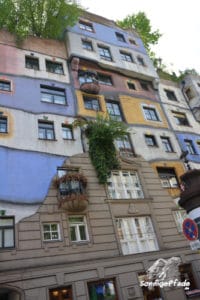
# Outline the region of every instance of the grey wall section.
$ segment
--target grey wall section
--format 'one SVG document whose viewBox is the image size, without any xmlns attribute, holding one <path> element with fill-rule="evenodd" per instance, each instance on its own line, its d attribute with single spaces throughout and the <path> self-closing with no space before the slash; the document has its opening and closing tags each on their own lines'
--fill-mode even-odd
<svg viewBox="0 0 200 300">
<path fill-rule="evenodd" d="M 172 214 L 172 210 L 175 206 L 173 201 L 160 185 L 160 181 L 147 162 L 140 157 L 120 161 L 123 170 L 135 170 L 139 172 L 145 196 L 142 200 L 109 200 L 104 186 L 98 184 L 96 174 L 87 153 L 70 157 L 67 162 L 67 166 L 80 168 L 88 180 L 89 207 L 83 212 L 77 214 L 86 216 L 89 234 L 89 242 L 73 244 L 70 240 L 68 218 L 71 213 L 58 208 L 57 191 L 52 183 L 48 195 L 36 214 L 19 222 L 16 229 L 16 250 L 2 251 L 0 265 L 0 286 L 8 285 L 22 290 L 25 294 L 25 300 L 31 300 L 35 299 L 42 300 L 49 299 L 48 292 L 50 288 L 72 285 L 73 291 L 73 299 L 80 300 L 88 299 L 87 283 L 98 279 L 115 278 L 119 300 L 134 299 L 143 299 L 142 291 L 139 285 L 137 274 L 146 270 L 158 258 L 169 258 L 173 256 L 180 256 L 183 263 L 190 262 L 195 265 L 196 276 L 199 276 L 200 268 L 200 255 L 189 249 L 188 243 L 183 236 L 178 233 Z M 116 234 L 114 217 L 141 216 L 145 215 L 151 216 L 159 245 L 159 251 L 150 252 L 127 255 L 123 255 Z M 43 242 L 41 232 L 41 226 L 43 222 L 60 222 L 62 241 L 52 242 Z M 171 291 L 163 290 L 164 299 L 184 299 L 183 291 L 178 288 Z"/>
</svg>

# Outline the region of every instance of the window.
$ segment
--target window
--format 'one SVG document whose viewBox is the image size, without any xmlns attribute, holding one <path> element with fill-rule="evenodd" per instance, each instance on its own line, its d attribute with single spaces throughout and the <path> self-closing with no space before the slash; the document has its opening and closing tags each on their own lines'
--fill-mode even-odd
<svg viewBox="0 0 200 300">
<path fill-rule="evenodd" d="M 46 241 L 51 241 L 60 240 L 60 231 L 59 224 L 57 223 L 46 223 L 44 224 L 43 225 L 43 240 Z"/>
<path fill-rule="evenodd" d="M 112 58 L 111 53 L 109 48 L 102 46 L 98 45 L 99 53 L 100 57 L 105 60 L 112 61 Z"/>
<path fill-rule="evenodd" d="M 82 45 L 83 49 L 90 50 L 88 51 L 93 51 L 93 49 L 92 42 L 87 40 L 82 40 Z"/>
<path fill-rule="evenodd" d="M 11 91 L 11 82 L 9 81 L 4 80 L 0 80 L 0 91 L 4 91 L 9 92 Z"/>
<path fill-rule="evenodd" d="M 98 111 L 100 110 L 100 107 L 98 98 L 86 96 L 84 94 L 83 98 L 84 102 L 84 107 L 87 109 Z"/>
<path fill-rule="evenodd" d="M 88 283 L 89 299 L 90 300 L 95 300 L 99 299 L 104 300 L 118 300 L 116 289 L 116 287 L 114 279 L 105 279 L 100 281 L 92 282 Z"/>
<path fill-rule="evenodd" d="M 144 298 L 142 299 L 148 300 L 146 299 L 151 300 L 164 300 L 164 299 L 161 294 L 160 288 L 158 286 L 154 286 L 153 288 L 146 286 L 142 285 L 141 287 L 143 294 Z M 147 273 L 145 272 L 141 272 L 143 273 L 139 273 L 138 276 L 139 282 L 146 282 L 147 277 Z"/>
<path fill-rule="evenodd" d="M 58 74 L 62 74 L 63 76 L 64 72 L 62 63 L 55 62 L 51 61 L 47 61 L 46 59 L 46 68 L 47 72 L 55 73 Z"/>
<path fill-rule="evenodd" d="M 195 95 L 194 94 L 193 90 L 190 88 L 188 88 L 188 90 L 187 88 L 185 92 L 189 100 L 193 99 Z"/>
<path fill-rule="evenodd" d="M 156 147 L 157 147 L 157 143 L 155 137 L 155 136 L 147 134 L 145 136 L 145 141 L 147 145 L 147 146 Z"/>
<path fill-rule="evenodd" d="M 8 131 L 8 124 L 7 117 L 4 117 L 0 116 L 0 133 L 7 133 Z"/>
<path fill-rule="evenodd" d="M 122 42 L 126 42 L 124 35 L 120 33 L 116 32 L 116 36 L 118 41 Z"/>
<path fill-rule="evenodd" d="M 175 210 L 177 211 L 173 211 L 173 215 L 177 226 L 178 232 L 180 232 L 180 234 L 183 230 L 182 226 L 183 222 L 187 217 L 187 215 L 186 211 L 182 210 Z"/>
<path fill-rule="evenodd" d="M 14 238 L 15 240 L 14 227 L 15 229 L 14 217 L 5 216 L 1 216 L 0 219 L 0 248 L 13 248 L 15 245 Z"/>
<path fill-rule="evenodd" d="M 135 40 L 133 39 L 129 39 L 130 44 L 137 46 L 137 44 Z"/>
<path fill-rule="evenodd" d="M 124 137 L 124 139 L 116 139 L 115 142 L 116 146 L 120 153 L 120 154 L 124 155 L 123 154 L 130 156 L 133 156 L 134 152 L 130 141 L 129 136 L 125 136 L 127 137 Z"/>
<path fill-rule="evenodd" d="M 173 148 L 169 137 L 161 137 L 161 139 L 165 152 L 173 152 Z"/>
<path fill-rule="evenodd" d="M 142 57 L 138 56 L 137 55 L 137 60 L 139 64 L 139 65 L 144 66 L 145 66 L 144 59 Z"/>
<path fill-rule="evenodd" d="M 133 59 L 131 54 L 123 51 L 120 51 L 121 58 L 123 61 L 132 62 L 133 62 Z"/>
<path fill-rule="evenodd" d="M 167 188 L 179 188 L 178 180 L 177 179 L 176 174 L 173 168 L 167 168 L 157 167 L 157 171 L 160 178 L 162 187 Z"/>
<path fill-rule="evenodd" d="M 137 172 L 133 171 L 112 171 L 112 172 L 107 184 L 108 188 L 109 197 L 113 199 L 131 199 L 144 198 L 142 189 Z"/>
<path fill-rule="evenodd" d="M 136 90 L 135 84 L 132 82 L 127 82 L 128 88 L 132 90 Z"/>
<path fill-rule="evenodd" d="M 99 73 L 98 74 L 98 81 L 100 84 L 112 86 L 113 84 L 111 76 L 105 74 Z"/>
<path fill-rule="evenodd" d="M 200 141 L 198 141 L 196 142 L 199 149 L 200 151 Z"/>
<path fill-rule="evenodd" d="M 172 112 L 175 119 L 175 121 L 177 125 L 186 126 L 190 126 L 186 116 L 185 113 L 176 112 Z"/>
<path fill-rule="evenodd" d="M 94 71 L 85 71 L 79 70 L 78 75 L 78 77 L 80 85 L 86 83 L 98 82 L 97 77 L 97 73 Z"/>
<path fill-rule="evenodd" d="M 188 153 L 193 155 L 197 154 L 193 144 L 192 140 L 188 140 L 186 139 L 184 140 L 186 147 L 186 151 L 187 149 Z"/>
<path fill-rule="evenodd" d="M 106 101 L 106 106 L 110 117 L 119 121 L 122 121 L 122 117 L 119 105 L 118 103 L 110 101 Z"/>
<path fill-rule="evenodd" d="M 49 122 L 39 121 L 38 122 L 39 137 L 40 139 L 51 140 L 55 140 L 54 127 L 54 126 L 53 122 Z"/>
<path fill-rule="evenodd" d="M 79 25 L 80 29 L 85 30 L 90 32 L 94 32 L 93 26 L 92 23 L 91 23 L 84 21 L 80 20 L 79 23 Z"/>
<path fill-rule="evenodd" d="M 123 254 L 125 255 L 130 254 L 154 251 L 158 250 L 158 246 L 156 236 L 154 232 L 152 224 L 151 219 L 148 215 L 144 217 L 138 217 L 134 218 L 130 217 L 124 218 L 117 218 L 116 221 L 117 231 L 121 246 Z"/>
<path fill-rule="evenodd" d="M 34 57 L 26 56 L 25 57 L 25 64 L 26 68 L 30 69 L 39 70 L 39 59 Z"/>
<path fill-rule="evenodd" d="M 48 102 L 48 103 L 61 104 L 66 104 L 66 98 L 65 89 L 52 87 L 48 86 L 41 85 L 40 87 L 41 89 L 41 101 Z"/>
<path fill-rule="evenodd" d="M 144 81 L 140 81 L 141 88 L 146 91 L 149 91 L 149 84 L 148 83 Z"/>
<path fill-rule="evenodd" d="M 72 216 L 74 217 L 69 217 L 70 236 L 72 242 L 77 242 L 88 241 L 88 235 L 86 221 L 85 217 L 81 216 Z"/>
<path fill-rule="evenodd" d="M 165 90 L 166 95 L 169 100 L 177 101 L 176 95 L 175 95 L 174 91 L 169 90 L 165 89 L 164 92 Z"/>
<path fill-rule="evenodd" d="M 49 299 L 52 300 L 73 300 L 72 293 L 72 287 L 70 286 L 63 286 L 59 288 L 50 289 L 49 292 Z"/>
<path fill-rule="evenodd" d="M 155 108 L 147 107 L 143 107 L 143 109 L 145 116 L 146 120 L 156 121 L 160 121 L 156 110 Z"/>
<path fill-rule="evenodd" d="M 72 127 L 68 125 L 62 124 L 62 135 L 63 139 L 72 140 L 73 140 L 73 134 Z"/>
</svg>

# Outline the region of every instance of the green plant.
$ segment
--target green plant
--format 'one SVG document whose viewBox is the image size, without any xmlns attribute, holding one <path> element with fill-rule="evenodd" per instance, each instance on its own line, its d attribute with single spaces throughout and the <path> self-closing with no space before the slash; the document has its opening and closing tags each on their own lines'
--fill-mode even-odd
<svg viewBox="0 0 200 300">
<path fill-rule="evenodd" d="M 107 182 L 107 178 L 109 177 L 111 170 L 120 168 L 119 162 L 117 158 L 117 154 L 114 143 L 115 139 L 120 138 L 124 138 L 127 134 L 127 128 L 124 123 L 115 120 L 108 117 L 104 117 L 98 114 L 96 120 L 84 120 L 80 118 L 73 122 L 74 127 L 80 126 L 84 130 L 87 137 L 89 141 L 89 154 L 92 162 L 96 170 L 99 181 L 99 183 L 103 184 Z"/>
</svg>

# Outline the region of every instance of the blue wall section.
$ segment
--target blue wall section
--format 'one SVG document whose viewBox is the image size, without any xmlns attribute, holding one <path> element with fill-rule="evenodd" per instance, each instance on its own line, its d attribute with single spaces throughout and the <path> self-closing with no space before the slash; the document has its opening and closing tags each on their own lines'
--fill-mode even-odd
<svg viewBox="0 0 200 300">
<path fill-rule="evenodd" d="M 182 150 L 187 150 L 186 147 L 184 140 L 191 140 L 196 153 L 195 155 L 188 154 L 187 157 L 189 160 L 195 162 L 200 163 L 200 149 L 197 144 L 197 141 L 200 141 L 200 135 L 198 135 L 190 133 L 177 133 L 177 137 L 181 146 Z"/>
<path fill-rule="evenodd" d="M 54 155 L 42 154 L 43 153 L 21 151 L 0 147 L 0 160 L 1 164 L 0 171 L 0 200 L 18 203 L 27 203 L 31 204 L 35 203 L 42 202 L 47 194 L 51 181 L 53 177 L 57 171 L 57 167 L 61 166 L 66 158 Z"/>
<path fill-rule="evenodd" d="M 73 32 L 93 38 L 94 38 L 103 42 L 107 43 L 120 47 L 133 49 L 136 51 L 146 54 L 146 50 L 142 42 L 142 40 L 133 34 L 129 34 L 121 29 L 109 27 L 98 23 L 92 22 L 94 30 L 94 32 L 90 32 L 85 30 L 80 29 L 78 22 L 74 27 L 70 28 L 67 29 L 72 32 Z M 127 43 L 118 41 L 117 37 L 116 36 L 116 32 L 123 34 Z M 131 38 L 135 40 L 137 44 L 137 46 L 129 43 L 129 38 Z"/>
<path fill-rule="evenodd" d="M 23 110 L 24 111 L 36 113 L 49 113 L 58 114 L 66 116 L 75 116 L 75 101 L 72 94 L 71 86 L 69 85 L 52 81 L 28 78 L 26 77 L 21 77 L 9 76 L 5 76 L 11 80 L 12 80 L 14 88 L 13 94 L 0 94 L 0 102 L 2 106 L 4 105 L 7 107 L 9 107 Z M 67 102 L 67 105 L 63 105 L 55 104 L 51 103 L 41 102 L 41 96 L 40 85 L 43 85 L 65 89 Z"/>
</svg>

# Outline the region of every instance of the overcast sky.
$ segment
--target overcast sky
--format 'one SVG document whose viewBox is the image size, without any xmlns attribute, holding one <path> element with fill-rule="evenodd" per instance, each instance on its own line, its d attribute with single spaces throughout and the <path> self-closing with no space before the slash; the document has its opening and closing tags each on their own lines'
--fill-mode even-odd
<svg viewBox="0 0 200 300">
<path fill-rule="evenodd" d="M 169 70 L 174 70 L 178 76 L 180 70 L 190 69 L 195 68 L 200 74 L 200 0 L 170 0 L 166 1 L 160 0 L 86 0 L 79 0 L 80 4 L 90 12 L 94 13 L 115 21 L 120 20 L 129 15 L 140 11 L 144 11 L 151 22 L 153 31 L 157 29 L 164 35 L 160 39 L 158 45 L 153 50 L 156 52 L 157 56 L 162 58 L 164 63 L 167 65 Z"/>
</svg>

